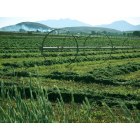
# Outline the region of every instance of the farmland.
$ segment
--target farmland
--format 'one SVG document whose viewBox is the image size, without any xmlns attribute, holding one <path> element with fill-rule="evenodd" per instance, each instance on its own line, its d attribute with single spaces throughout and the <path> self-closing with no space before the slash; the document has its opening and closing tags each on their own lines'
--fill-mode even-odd
<svg viewBox="0 0 140 140">
<path fill-rule="evenodd" d="M 18 33 L 9 33 L 5 34 L 0 34 L 0 122 L 140 122 L 140 37 L 135 37 L 113 36 L 97 35 L 76 36 L 61 34 L 49 34 L 44 40 L 45 34 L 40 33 L 36 34 Z M 64 49 L 64 47 L 75 47 L 75 49 Z M 43 46 L 51 47 L 49 48 L 43 50 Z M 60 47 L 57 49 L 50 49 L 53 47 Z"/>
</svg>

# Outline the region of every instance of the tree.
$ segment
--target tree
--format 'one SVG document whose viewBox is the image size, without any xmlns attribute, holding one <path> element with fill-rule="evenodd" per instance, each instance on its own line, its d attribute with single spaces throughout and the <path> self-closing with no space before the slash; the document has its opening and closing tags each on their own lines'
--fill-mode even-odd
<svg viewBox="0 0 140 140">
<path fill-rule="evenodd" d="M 126 36 L 128 34 L 125 32 L 123 32 L 123 36 Z"/>
<path fill-rule="evenodd" d="M 37 29 L 36 32 L 38 33 L 42 32 L 41 31 Z"/>
<path fill-rule="evenodd" d="M 27 31 L 21 28 L 19 31 L 20 32 L 25 32 Z"/>
<path fill-rule="evenodd" d="M 92 36 L 93 35 L 96 35 L 96 32 L 95 31 L 91 31 Z"/>
<path fill-rule="evenodd" d="M 34 33 L 31 31 L 26 32 L 29 34 L 27 35 L 32 35 Z"/>
<path fill-rule="evenodd" d="M 134 31 L 133 34 L 133 36 L 137 36 L 140 37 L 140 31 Z"/>
</svg>

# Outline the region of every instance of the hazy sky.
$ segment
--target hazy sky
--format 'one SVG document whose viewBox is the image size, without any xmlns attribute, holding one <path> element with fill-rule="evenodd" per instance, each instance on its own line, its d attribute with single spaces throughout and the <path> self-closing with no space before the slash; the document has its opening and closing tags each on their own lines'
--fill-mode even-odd
<svg viewBox="0 0 140 140">
<path fill-rule="evenodd" d="M 19 17 L 19 18 L 10 19 L 10 21 L 8 21 L 9 19 L 3 23 L 1 18 L 0 19 L 0 26 L 4 26 L 7 24 L 12 24 L 23 21 L 35 21 L 49 19 L 58 19 L 65 18 L 74 19 L 93 25 L 111 23 L 112 21 L 121 20 L 125 20 L 133 24 L 140 24 L 140 12 L 139 7 L 140 3 L 139 0 L 0 0 L 0 17 Z"/>
</svg>

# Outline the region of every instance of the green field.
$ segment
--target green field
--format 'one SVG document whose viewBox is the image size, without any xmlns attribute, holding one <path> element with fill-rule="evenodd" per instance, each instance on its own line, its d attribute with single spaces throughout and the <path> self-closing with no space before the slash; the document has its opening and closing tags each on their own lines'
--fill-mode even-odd
<svg viewBox="0 0 140 140">
<path fill-rule="evenodd" d="M 134 37 L 129 38 L 121 36 L 111 36 L 108 40 L 107 36 L 77 36 L 74 38 L 70 35 L 59 35 L 51 34 L 43 41 L 45 34 L 10 33 L 4 34 L 0 33 L 0 122 L 140 122 L 140 38 Z M 76 49 L 52 49 L 51 47 L 65 47 L 76 47 Z M 46 50 L 41 53 L 42 46 L 50 47 L 50 49 Z M 78 49 L 75 43 L 78 43 Z M 77 42 L 74 41 L 76 37 Z"/>
</svg>

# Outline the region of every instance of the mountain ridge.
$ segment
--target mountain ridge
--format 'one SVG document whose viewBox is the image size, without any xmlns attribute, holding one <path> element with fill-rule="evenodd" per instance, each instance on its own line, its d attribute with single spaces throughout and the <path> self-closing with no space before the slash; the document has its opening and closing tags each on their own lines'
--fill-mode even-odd
<svg viewBox="0 0 140 140">
<path fill-rule="evenodd" d="M 129 23 L 124 20 L 119 20 L 121 21 L 115 21 L 109 24 L 97 25 L 99 27 L 103 27 L 107 28 L 114 29 L 122 31 L 131 31 L 140 30 L 140 25 L 134 25 Z"/>
<path fill-rule="evenodd" d="M 8 26 L 1 28 L 0 27 L 0 31 L 10 31 L 17 32 L 32 31 L 37 31 L 46 32 L 50 31 L 54 29 L 59 29 L 57 28 L 52 28 L 43 24 L 42 24 L 35 22 L 22 22 L 17 24 L 9 26 Z M 76 27 L 69 27 L 59 28 L 61 29 L 69 31 L 73 33 L 86 33 L 90 34 L 93 31 L 98 32 L 102 32 L 104 31 L 112 33 L 117 33 L 121 32 L 113 29 L 111 29 L 100 27 L 84 26 L 78 26 Z"/>
<path fill-rule="evenodd" d="M 68 27 L 62 28 L 68 30 L 73 33 L 84 33 L 91 34 L 92 31 L 97 32 L 103 32 L 106 31 L 104 32 L 116 33 L 120 33 L 122 32 L 114 29 L 105 28 L 103 27 L 92 27 L 82 26 L 80 27 Z"/>
<path fill-rule="evenodd" d="M 39 31 L 43 32 L 51 30 L 52 28 L 43 24 L 38 23 L 34 22 L 21 22 L 19 23 L 18 23 L 14 25 L 7 26 L 0 28 L 0 31 L 17 31 L 17 32 L 22 30 L 23 31 Z"/>
<path fill-rule="evenodd" d="M 73 32 L 77 31 L 78 32 L 88 32 L 92 30 L 97 32 L 100 31 L 114 32 L 131 31 L 136 31 L 136 30 L 140 31 L 140 25 L 133 25 L 123 20 L 119 21 L 116 21 L 109 24 L 98 25 L 96 26 L 92 26 L 88 24 L 80 22 L 81 21 L 66 19 L 62 19 L 58 20 L 50 20 L 52 21 L 62 21 L 59 23 L 62 23 L 66 25 L 64 27 L 61 27 L 62 28 L 71 28 L 70 30 Z M 7 26 L 0 28 L 0 31 L 17 31 L 17 32 L 22 30 L 23 31 L 36 31 L 47 32 L 53 30 L 51 29 L 55 29 L 54 27 L 43 24 L 36 22 L 21 22 L 14 25 Z M 68 23 L 69 25 L 70 26 L 65 27 Z M 66 23 L 63 23 L 65 21 L 69 21 Z M 59 28 L 59 24 L 57 28 Z M 56 25 L 57 22 L 54 24 Z M 71 26 L 70 23 L 71 23 L 72 23 Z M 45 22 L 44 20 L 43 22 Z M 61 24 L 61 26 L 63 25 Z M 71 21 L 73 22 L 70 22 Z M 86 30 L 88 31 L 85 31 Z"/>
<path fill-rule="evenodd" d="M 46 20 L 38 21 L 37 22 L 42 24 L 47 25 L 53 28 L 59 28 L 72 27 L 87 26 L 93 26 L 91 25 L 77 20 L 67 19 L 62 19 L 54 20 L 56 19 L 52 20 L 54 19 L 50 20 Z"/>
</svg>

